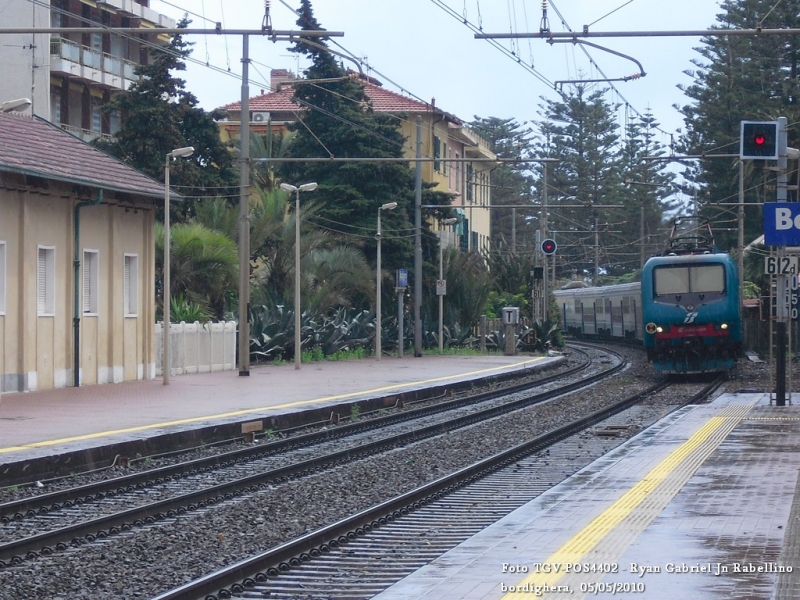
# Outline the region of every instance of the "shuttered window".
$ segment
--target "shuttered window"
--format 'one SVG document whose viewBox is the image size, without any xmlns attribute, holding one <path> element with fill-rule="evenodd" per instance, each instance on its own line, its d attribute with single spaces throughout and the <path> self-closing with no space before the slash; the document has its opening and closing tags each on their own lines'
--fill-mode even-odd
<svg viewBox="0 0 800 600">
<path fill-rule="evenodd" d="M 6 244 L 4 241 L 0 241 L 0 315 L 5 315 L 6 309 L 6 290 L 7 286 L 6 281 Z"/>
<path fill-rule="evenodd" d="M 53 316 L 55 311 L 55 247 L 50 247 L 38 246 L 37 274 L 37 311 L 39 316 Z"/>
<path fill-rule="evenodd" d="M 124 316 L 129 317 L 134 317 L 138 315 L 138 255 L 130 254 L 124 255 Z"/>
<path fill-rule="evenodd" d="M 83 314 L 98 314 L 99 298 L 99 254 L 97 250 L 84 250 L 83 257 Z"/>
</svg>

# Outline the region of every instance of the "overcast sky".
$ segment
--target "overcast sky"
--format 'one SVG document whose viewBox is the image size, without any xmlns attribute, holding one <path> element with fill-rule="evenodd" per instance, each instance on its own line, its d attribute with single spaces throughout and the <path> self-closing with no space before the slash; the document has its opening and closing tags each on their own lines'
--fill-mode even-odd
<svg viewBox="0 0 800 600">
<path fill-rule="evenodd" d="M 480 117 L 514 118 L 520 123 L 539 119 L 541 97 L 556 99 L 555 81 L 626 77 L 640 71 L 635 61 L 599 49 L 570 43 L 549 44 L 543 40 L 497 40 L 507 51 L 500 51 L 488 41 L 476 39 L 468 23 L 486 33 L 538 32 L 543 18 L 542 0 L 311 0 L 315 15 L 322 28 L 345 33 L 331 48 L 364 59 L 364 69 L 393 91 L 404 91 L 426 102 L 435 98 L 436 106 L 467 121 Z M 683 124 L 672 104 L 686 104 L 686 98 L 676 85 L 692 83 L 684 71 L 692 68 L 691 59 L 699 56 L 693 49 L 700 45 L 698 37 L 640 37 L 632 38 L 590 38 L 586 40 L 639 61 L 647 76 L 637 80 L 612 83 L 617 91 L 606 96 L 610 102 L 630 105 L 629 115 L 651 109 L 664 130 L 672 133 Z M 590 31 L 675 31 L 705 29 L 716 23 L 718 0 L 560 0 L 548 3 L 547 17 L 551 31 L 581 30 L 588 24 Z M 201 64 L 190 63 L 186 74 L 187 86 L 207 110 L 241 99 L 241 36 L 208 36 L 190 36 L 195 45 L 192 58 Z M 152 9 L 179 20 L 188 10 L 193 27 L 212 27 L 219 21 L 226 28 L 261 29 L 265 0 L 151 0 Z M 270 69 L 281 68 L 302 73 L 309 63 L 286 51 L 290 44 L 251 36 L 250 96 L 269 89 Z M 275 30 L 296 29 L 296 17 L 289 8 L 299 8 L 299 0 L 271 0 L 271 23 Z M 533 68 L 529 70 L 517 64 L 515 56 Z M 626 119 L 626 110 L 617 113 L 621 125 Z M 345 66 L 356 68 L 353 62 L 345 61 Z"/>
</svg>

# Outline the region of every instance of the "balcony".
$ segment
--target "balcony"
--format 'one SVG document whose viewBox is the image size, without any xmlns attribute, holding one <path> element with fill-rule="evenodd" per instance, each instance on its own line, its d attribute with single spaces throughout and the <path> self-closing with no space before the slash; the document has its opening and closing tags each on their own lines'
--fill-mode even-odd
<svg viewBox="0 0 800 600">
<path fill-rule="evenodd" d="M 66 131 L 88 143 L 98 138 L 111 139 L 113 136 L 94 131 L 87 130 L 82 128 L 61 123 L 59 126 Z"/>
<path fill-rule="evenodd" d="M 97 2 L 98 7 L 111 9 L 112 12 L 125 16 L 140 19 L 145 22 L 154 24 L 160 27 L 171 28 L 175 28 L 175 20 L 160 14 L 153 10 L 133 0 L 102 0 Z"/>
<path fill-rule="evenodd" d="M 134 73 L 135 63 L 76 43 L 64 38 L 54 38 L 50 40 L 51 73 L 88 80 L 106 87 L 119 90 L 126 90 L 138 79 Z"/>
</svg>

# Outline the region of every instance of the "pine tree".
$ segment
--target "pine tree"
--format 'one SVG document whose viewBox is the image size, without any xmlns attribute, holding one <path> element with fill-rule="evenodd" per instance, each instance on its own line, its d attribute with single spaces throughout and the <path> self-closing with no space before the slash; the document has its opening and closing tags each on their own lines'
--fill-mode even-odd
<svg viewBox="0 0 800 600">
<path fill-rule="evenodd" d="M 659 253 L 664 248 L 666 229 L 664 214 L 676 210 L 674 201 L 664 200 L 674 193 L 675 174 L 661 170 L 663 163 L 648 159 L 648 157 L 666 156 L 666 148 L 657 141 L 656 132 L 659 126 L 651 112 L 647 111 L 627 125 L 622 152 L 622 169 L 625 185 L 621 190 L 620 199 L 629 218 L 619 226 L 622 233 L 617 237 L 620 248 L 616 254 L 620 271 L 637 270 L 650 255 Z M 635 247 L 630 243 L 636 239 Z"/>
<path fill-rule="evenodd" d="M 683 90 L 691 102 L 681 108 L 687 130 L 681 141 L 681 150 L 688 154 L 738 154 L 741 120 L 767 121 L 784 115 L 790 124 L 800 120 L 798 101 L 798 60 L 800 56 L 800 43 L 795 36 L 727 36 L 721 35 L 703 39 L 698 51 L 701 58 L 694 61 L 695 69 L 686 72 L 694 82 Z M 738 160 L 734 158 L 704 160 L 689 164 L 686 175 L 697 194 L 700 216 L 710 221 L 714 230 L 717 244 L 727 250 L 736 247 L 737 224 L 735 208 L 723 204 L 738 202 Z M 778 3 L 772 0 L 726 0 L 721 3 L 716 29 L 795 28 L 800 26 L 800 0 L 790 0 Z M 775 199 L 774 188 L 770 191 L 766 184 L 774 185 L 775 175 L 766 161 L 745 161 L 745 202 L 749 204 Z M 750 206 L 745 213 L 745 244 L 763 233 L 759 209 Z M 789 146 L 798 147 L 800 136 L 795 128 L 789 127 Z M 791 192 L 790 199 L 797 199 L 796 192 Z"/>
<path fill-rule="evenodd" d="M 140 79 L 128 90 L 117 95 L 108 108 L 121 112 L 122 126 L 110 142 L 98 142 L 98 146 L 155 179 L 163 181 L 166 154 L 177 148 L 192 146 L 196 149 L 191 158 L 175 162 L 171 169 L 171 187 L 184 191 L 186 196 L 235 196 L 238 192 L 238 174 L 232 154 L 221 141 L 215 120 L 224 117 L 222 110 L 209 113 L 198 107 L 198 99 L 185 89 L 185 81 L 175 76 L 173 72 L 186 70 L 184 61 L 191 53 L 191 44 L 184 41 L 180 35 L 175 35 L 167 47 L 152 50 L 150 62 L 137 67 L 136 72 Z M 193 213 L 193 202 L 182 203 L 174 216 L 180 220 Z M 177 26 L 184 29 L 189 23 L 184 19 Z"/>
<path fill-rule="evenodd" d="M 599 90 L 590 93 L 582 86 L 576 86 L 574 92 L 563 95 L 560 102 L 546 99 L 541 111 L 544 119 L 539 125 L 541 138 L 536 151 L 541 158 L 556 158 L 559 162 L 549 167 L 548 180 L 549 232 L 554 232 L 559 241 L 559 262 L 567 272 L 581 273 L 594 273 L 595 264 L 607 267 L 614 263 L 606 246 L 614 243 L 609 236 L 626 218 L 622 210 L 603 207 L 621 203 L 621 170 L 618 128 L 613 118 L 612 107 L 604 100 L 604 92 Z"/>
<path fill-rule="evenodd" d="M 501 251 L 510 247 L 513 253 L 518 249 L 531 249 L 534 245 L 535 231 L 538 221 L 538 208 L 534 208 L 532 195 L 533 179 L 530 163 L 522 162 L 518 164 L 503 164 L 492 171 L 492 204 L 497 205 L 518 205 L 521 209 L 504 208 L 493 209 L 491 215 L 492 228 L 491 233 L 493 247 Z M 531 129 L 523 127 L 513 119 L 501 119 L 496 117 L 476 118 L 469 126 L 489 142 L 490 149 L 501 159 L 524 159 L 532 156 L 531 137 Z M 516 243 L 516 248 L 511 248 L 513 238 Z"/>
<path fill-rule="evenodd" d="M 314 225 L 345 234 L 353 244 L 363 246 L 370 259 L 374 256 L 377 209 L 385 203 L 398 202 L 397 209 L 382 212 L 382 266 L 385 276 L 396 268 L 413 268 L 414 210 L 415 176 L 406 162 L 358 162 L 297 161 L 282 163 L 279 173 L 282 180 L 293 185 L 316 181 L 320 187 L 300 200 L 315 204 Z M 325 38 L 301 36 L 292 51 L 306 54 L 313 62 L 305 72 L 306 79 L 297 81 L 293 98 L 303 108 L 291 128 L 293 136 L 286 152 L 286 157 L 299 158 L 363 157 L 368 158 L 402 158 L 405 139 L 400 132 L 398 115 L 379 114 L 372 109 L 359 76 L 344 70 L 328 49 Z M 438 239 L 429 229 L 427 220 L 423 218 L 422 235 L 423 275 L 423 295 L 433 295 L 438 265 Z M 454 216 L 450 208 L 450 194 L 435 191 L 423 182 L 422 204 L 444 206 L 425 214 L 443 218 Z M 315 17 L 309 0 L 301 0 L 297 23 L 303 31 L 323 30 Z M 384 308 L 392 305 L 393 293 L 391 285 L 384 285 Z M 434 318 L 423 305 L 421 319 L 432 323 Z"/>
<path fill-rule="evenodd" d="M 401 158 L 404 141 L 396 117 L 374 113 L 361 83 L 337 63 L 327 48 L 325 38 L 301 37 L 291 51 L 306 54 L 313 62 L 305 72 L 306 80 L 297 81 L 294 98 L 303 108 L 292 128 L 294 135 L 285 154 L 292 158 L 323 158 L 338 157 Z M 296 186 L 311 181 L 319 182 L 319 188 L 303 200 L 317 204 L 317 224 L 349 234 L 354 243 L 373 248 L 378 208 L 387 202 L 398 202 L 398 209 L 382 213 L 383 245 L 387 268 L 408 266 L 413 259 L 411 238 L 407 236 L 412 226 L 409 220 L 413 213 L 414 177 L 406 164 L 386 162 L 289 162 L 283 164 L 279 172 L 282 180 Z M 302 30 L 321 30 L 308 0 L 302 0 L 297 23 Z"/>
</svg>

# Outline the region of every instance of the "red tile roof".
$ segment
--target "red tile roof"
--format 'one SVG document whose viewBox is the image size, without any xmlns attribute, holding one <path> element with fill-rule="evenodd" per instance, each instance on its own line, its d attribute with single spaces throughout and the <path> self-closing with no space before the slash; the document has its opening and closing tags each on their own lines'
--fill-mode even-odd
<svg viewBox="0 0 800 600">
<path fill-rule="evenodd" d="M 397 113 L 417 113 L 438 112 L 435 108 L 428 103 L 422 102 L 386 89 L 371 81 L 362 79 L 366 94 L 376 112 Z M 284 85 L 276 92 L 258 95 L 249 98 L 249 107 L 251 111 L 280 112 L 290 112 L 301 110 L 301 106 L 291 99 L 295 91 L 291 85 Z M 241 100 L 220 107 L 224 110 L 236 112 L 241 110 Z M 453 120 L 458 120 L 451 115 L 447 115 Z"/>
<path fill-rule="evenodd" d="M 119 160 L 95 148 L 45 120 L 19 113 L 0 113 L 0 171 L 13 172 L 114 191 L 150 197 L 164 197 L 163 184 L 143 174 Z"/>
</svg>

